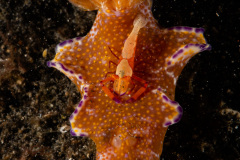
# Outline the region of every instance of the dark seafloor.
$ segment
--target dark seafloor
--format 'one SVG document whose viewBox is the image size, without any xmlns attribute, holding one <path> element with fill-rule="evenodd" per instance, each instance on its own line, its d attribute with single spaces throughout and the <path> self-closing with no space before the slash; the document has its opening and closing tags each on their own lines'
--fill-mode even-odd
<svg viewBox="0 0 240 160">
<path fill-rule="evenodd" d="M 85 12 L 74 7 L 66 0 L 0 0 L 0 7 L 0 159 L 4 160 L 13 159 L 22 160 L 29 159 L 56 159 L 71 160 L 75 159 L 86 160 L 94 160 L 96 152 L 94 142 L 87 138 L 72 137 L 69 132 L 69 123 L 68 118 L 81 97 L 73 83 L 64 75 L 57 70 L 46 66 L 46 62 L 54 57 L 54 48 L 60 42 L 74 37 L 87 35 L 95 18 L 96 12 Z M 169 128 L 165 138 L 163 152 L 160 160 L 240 160 L 240 26 L 240 8 L 237 4 L 238 0 L 227 0 L 223 1 L 211 0 L 160 0 L 155 0 L 153 4 L 153 12 L 161 27 L 182 26 L 205 27 L 205 37 L 212 46 L 212 50 L 201 53 L 192 58 L 183 71 L 177 83 L 176 94 L 176 99 L 184 109 L 184 114 L 182 120 Z M 45 49 L 48 49 L 46 57 L 42 54 Z"/>
</svg>

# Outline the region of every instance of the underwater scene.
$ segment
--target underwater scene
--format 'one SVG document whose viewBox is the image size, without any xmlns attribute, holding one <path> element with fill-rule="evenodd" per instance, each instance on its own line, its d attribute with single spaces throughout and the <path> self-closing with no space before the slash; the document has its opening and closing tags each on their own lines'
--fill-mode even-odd
<svg viewBox="0 0 240 160">
<path fill-rule="evenodd" d="M 205 1 L 193 0 L 182 1 L 176 0 L 88 0 L 40 0 L 36 1 L 26 0 L 0 1 L 0 147 L 0 159 L 5 160 L 43 160 L 47 159 L 80 160 L 230 160 L 240 159 L 240 27 L 240 9 L 235 0 L 231 0 L 223 2 L 212 0 Z"/>
</svg>

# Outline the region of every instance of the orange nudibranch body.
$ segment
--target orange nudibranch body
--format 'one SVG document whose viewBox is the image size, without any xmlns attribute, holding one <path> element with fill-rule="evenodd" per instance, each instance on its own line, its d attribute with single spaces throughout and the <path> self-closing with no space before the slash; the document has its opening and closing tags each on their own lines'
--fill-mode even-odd
<svg viewBox="0 0 240 160">
<path fill-rule="evenodd" d="M 179 121 L 182 115 L 182 109 L 178 103 L 174 101 L 176 82 L 182 70 L 190 58 L 199 52 L 210 49 L 203 36 L 203 29 L 199 28 L 183 27 L 174 27 L 167 29 L 160 29 L 150 10 L 152 1 L 148 0 L 75 0 L 69 0 L 76 6 L 89 10 L 99 9 L 92 29 L 85 37 L 81 38 L 80 37 L 67 40 L 57 45 L 55 58 L 47 64 L 49 67 L 53 67 L 61 71 L 75 83 L 82 95 L 82 99 L 70 118 L 71 128 L 71 134 L 74 136 L 89 136 L 97 145 L 97 160 L 121 160 L 125 159 L 134 160 L 145 160 L 149 159 L 158 160 L 162 152 L 164 137 L 168 126 Z M 144 93 L 133 102 L 116 104 L 102 89 L 100 82 L 112 74 L 116 74 L 118 59 L 121 55 L 133 57 L 127 53 L 130 50 L 124 48 L 125 42 L 134 28 L 134 21 L 139 14 L 144 16 L 146 20 L 146 25 L 139 29 L 136 42 L 136 46 L 134 50 L 134 63 L 133 74 L 147 82 L 148 86 Z M 139 84 L 136 83 L 131 94 L 122 97 L 131 97 L 139 88 Z M 113 88 L 112 84 L 109 84 L 108 88 Z M 113 55 L 109 48 L 115 53 Z"/>
</svg>

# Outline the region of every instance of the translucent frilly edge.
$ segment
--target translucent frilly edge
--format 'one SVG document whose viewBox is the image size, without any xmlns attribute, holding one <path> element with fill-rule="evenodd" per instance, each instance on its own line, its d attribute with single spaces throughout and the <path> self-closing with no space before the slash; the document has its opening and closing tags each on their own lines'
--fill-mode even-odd
<svg viewBox="0 0 240 160">
<path fill-rule="evenodd" d="M 88 100 L 88 95 L 87 97 L 88 91 L 88 85 L 86 85 L 83 87 L 84 93 L 80 102 L 74 111 L 71 115 L 69 119 L 71 125 L 72 124 L 75 122 L 74 116 L 75 118 L 81 110 L 82 108 L 82 106 L 84 106 L 86 101 Z M 70 132 L 72 136 L 88 136 L 88 133 L 84 132 L 79 128 L 76 128 L 76 126 L 73 130 L 72 127 Z"/>
<path fill-rule="evenodd" d="M 75 43 L 78 42 L 80 46 L 82 43 L 82 38 L 84 37 L 77 37 L 72 39 L 66 40 L 58 44 L 55 48 L 55 52 L 57 53 L 61 51 L 61 49 L 68 48 L 66 47 L 70 46 Z"/>
<path fill-rule="evenodd" d="M 176 112 L 175 116 L 171 116 L 171 118 L 167 116 L 166 115 L 165 120 L 163 124 L 163 127 L 167 127 L 180 121 L 181 118 L 183 114 L 183 110 L 181 106 L 180 106 L 178 102 L 172 100 L 166 96 L 160 87 L 156 90 L 158 91 L 152 91 L 154 92 L 158 92 L 158 93 L 162 99 L 162 100 L 165 104 L 164 103 L 165 107 L 162 107 L 162 111 L 163 110 L 169 106 L 174 109 L 171 110 L 174 110 Z"/>
<path fill-rule="evenodd" d="M 206 50 L 211 50 L 211 47 L 207 42 L 204 44 L 190 43 L 185 45 L 185 46 L 179 48 L 175 53 L 168 57 L 167 56 L 166 63 L 166 67 L 167 69 L 173 66 L 177 63 L 181 61 L 188 60 L 194 55 L 200 52 L 202 52 Z M 203 36 L 204 30 L 203 28 L 195 28 L 183 26 L 179 26 L 175 27 L 172 27 L 165 30 L 172 30 L 176 32 L 189 32 L 189 33 L 193 32 L 199 35 Z"/>
<path fill-rule="evenodd" d="M 70 123 L 74 123 L 74 117 L 76 117 L 81 110 L 82 106 L 84 106 L 85 103 L 88 99 L 88 93 L 89 85 L 85 84 L 84 83 L 83 79 L 81 74 L 76 74 L 71 70 L 69 69 L 61 63 L 60 62 L 48 61 L 47 64 L 48 67 L 53 67 L 57 69 L 63 73 L 72 80 L 73 80 L 74 77 L 75 82 L 81 86 L 80 90 L 81 90 L 83 94 L 80 102 L 72 114 L 69 119 L 70 121 Z M 75 127 L 73 131 L 72 128 L 70 132 L 72 136 L 88 136 L 88 133 L 84 132 L 80 129 Z"/>
<path fill-rule="evenodd" d="M 81 74 L 78 74 L 74 73 L 74 71 L 68 68 L 61 63 L 60 62 L 52 61 L 48 61 L 47 64 L 48 67 L 53 67 L 57 69 L 66 75 L 69 79 L 74 80 L 77 82 L 77 85 L 81 85 L 82 84 L 83 86 L 84 82 L 84 81 Z"/>
<path fill-rule="evenodd" d="M 48 61 L 47 64 L 48 67 L 53 67 L 57 69 L 63 73 L 78 86 L 81 86 L 81 88 L 79 88 L 81 91 L 82 85 L 83 87 L 84 81 L 82 75 L 79 73 L 75 73 L 74 70 L 66 66 L 60 62 L 53 59 L 52 61 Z M 58 56 L 62 56 L 60 55 L 65 53 L 63 52 L 61 52 L 65 49 L 69 49 L 71 50 L 72 45 L 76 43 L 78 43 L 80 46 L 82 43 L 82 37 L 78 37 L 64 41 L 60 43 L 56 46 L 55 51 L 57 53 L 55 57 Z"/>
<path fill-rule="evenodd" d="M 73 117 L 79 113 L 81 109 L 81 108 L 84 104 L 84 103 L 88 98 L 87 94 L 88 92 L 88 85 L 85 85 L 81 74 L 77 74 L 72 70 L 63 65 L 62 63 L 52 60 L 53 61 L 48 61 L 47 64 L 48 67 L 53 67 L 57 69 L 63 73 L 69 78 L 72 80 L 74 79 L 77 84 L 81 86 L 81 89 L 79 90 L 83 91 L 82 99 L 77 107 L 70 117 L 70 122 L 72 121 L 73 123 Z M 56 53 L 61 52 L 64 48 L 69 47 L 73 44 L 77 42 L 80 44 L 82 43 L 81 40 L 82 39 L 81 37 L 77 37 L 72 39 L 64 41 L 60 43 L 56 46 L 55 51 Z M 74 131 L 72 130 L 69 132 L 73 135 L 71 136 L 88 136 L 88 134 L 80 131 L 82 130 L 80 129 L 75 129 Z"/>
<path fill-rule="evenodd" d="M 188 44 L 183 47 L 179 48 L 173 55 L 167 58 L 166 64 L 167 68 L 174 66 L 178 61 L 179 63 L 179 59 L 184 60 L 186 60 L 192 57 L 193 54 L 201 52 L 206 50 L 210 50 L 211 48 L 212 47 L 208 44 Z"/>
</svg>

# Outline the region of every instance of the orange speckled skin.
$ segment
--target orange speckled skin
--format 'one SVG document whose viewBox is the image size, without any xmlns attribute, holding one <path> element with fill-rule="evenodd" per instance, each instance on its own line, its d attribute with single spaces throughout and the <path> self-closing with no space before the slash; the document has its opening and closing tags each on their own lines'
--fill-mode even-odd
<svg viewBox="0 0 240 160">
<path fill-rule="evenodd" d="M 211 48 L 207 45 L 203 35 L 203 30 L 189 27 L 174 27 L 170 29 L 160 29 L 152 15 L 149 1 L 138 1 L 131 6 L 123 5 L 126 7 L 110 7 L 105 3 L 104 7 L 99 9 L 95 22 L 91 30 L 85 37 L 72 39 L 59 44 L 56 49 L 56 57 L 50 62 L 48 62 L 48 66 L 55 67 L 65 74 L 75 83 L 82 95 L 82 99 L 70 119 L 72 129 L 71 132 L 73 136 L 88 136 L 96 142 L 97 150 L 97 159 L 105 160 L 110 159 L 118 160 L 127 159 L 131 160 L 150 159 L 159 159 L 162 151 L 164 137 L 168 126 L 180 120 L 182 114 L 182 110 L 178 103 L 173 101 L 175 92 L 175 88 L 177 79 L 188 60 L 193 56 L 199 52 Z M 148 86 L 145 92 L 136 101 L 129 103 L 116 103 L 104 93 L 100 85 L 100 81 L 104 80 L 106 76 L 110 76 L 116 72 L 116 65 L 110 62 L 118 63 L 118 59 L 112 54 L 108 47 L 110 47 L 116 56 L 120 56 L 125 42 L 133 27 L 133 21 L 138 14 L 144 15 L 148 22 L 146 26 L 141 29 L 138 36 L 134 64 L 133 74 L 148 82 Z M 99 8 L 99 6 L 94 6 L 94 1 L 92 0 L 87 9 Z M 139 89 L 141 85 L 137 81 L 133 92 Z M 131 95 L 123 95 L 121 99 L 127 99 Z M 80 5 L 75 0 L 71 2 Z M 107 87 L 112 88 L 111 82 Z"/>
</svg>

